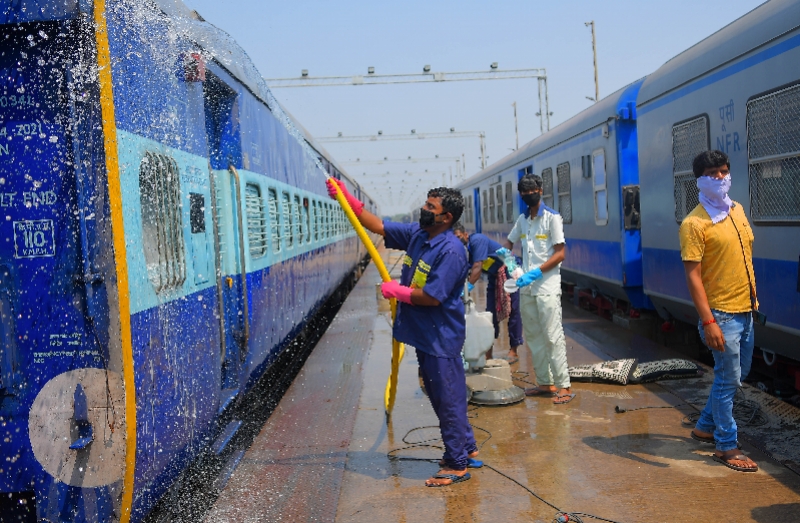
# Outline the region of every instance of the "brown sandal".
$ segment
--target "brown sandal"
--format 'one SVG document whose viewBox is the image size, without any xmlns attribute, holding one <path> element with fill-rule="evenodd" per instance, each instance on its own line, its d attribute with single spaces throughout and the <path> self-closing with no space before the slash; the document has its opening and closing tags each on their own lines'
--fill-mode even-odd
<svg viewBox="0 0 800 523">
<path fill-rule="evenodd" d="M 754 472 L 758 471 L 758 465 L 754 462 L 748 457 L 742 454 L 727 457 L 714 454 L 713 457 L 714 460 L 723 464 L 729 468 L 736 471 L 745 472 Z M 752 463 L 756 465 L 755 467 L 744 467 L 731 463 L 731 461 L 742 461 L 748 463 Z"/>
</svg>

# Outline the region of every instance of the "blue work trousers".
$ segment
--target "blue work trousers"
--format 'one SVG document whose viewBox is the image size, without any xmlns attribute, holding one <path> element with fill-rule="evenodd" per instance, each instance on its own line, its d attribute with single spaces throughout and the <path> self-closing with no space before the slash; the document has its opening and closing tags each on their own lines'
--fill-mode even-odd
<svg viewBox="0 0 800 523">
<path fill-rule="evenodd" d="M 734 396 L 743 379 L 748 375 L 751 367 L 754 344 L 753 322 L 751 313 L 727 313 L 712 309 L 712 313 L 725 338 L 724 352 L 712 349 L 714 360 L 714 379 L 709 397 L 695 428 L 701 431 L 713 433 L 717 450 L 725 451 L 737 448 L 737 425 L 733 417 L 733 402 Z M 699 329 L 702 340 L 705 344 L 705 333 L 700 321 Z"/>
<path fill-rule="evenodd" d="M 440 358 L 425 353 L 417 349 L 416 353 L 420 368 L 424 386 L 438 419 L 445 450 L 443 458 L 447 466 L 456 470 L 463 470 L 467 468 L 469 454 L 477 450 L 475 438 L 467 417 L 467 392 L 464 367 L 461 358 Z"/>
<path fill-rule="evenodd" d="M 510 295 L 511 301 L 511 309 L 508 321 L 509 344 L 512 349 L 523 345 L 522 324 L 520 313 L 520 305 L 519 291 Z M 492 313 L 492 318 L 494 326 L 494 336 L 496 340 L 499 336 L 499 323 L 496 308 L 496 276 L 489 275 L 488 279 L 486 301 L 487 307 L 487 311 Z"/>
</svg>

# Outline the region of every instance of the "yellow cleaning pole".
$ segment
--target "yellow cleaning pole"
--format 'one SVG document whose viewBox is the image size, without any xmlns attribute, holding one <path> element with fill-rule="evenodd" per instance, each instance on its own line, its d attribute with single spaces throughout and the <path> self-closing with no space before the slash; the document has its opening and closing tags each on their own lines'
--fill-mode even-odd
<svg viewBox="0 0 800 523">
<path fill-rule="evenodd" d="M 337 192 L 336 199 L 342 208 L 351 224 L 370 255 L 378 270 L 383 282 L 391 281 L 391 277 L 377 250 L 350 206 L 337 183 L 333 182 Z M 387 381 L 384 399 L 386 419 L 390 417 L 395 401 L 399 369 L 399 365 L 404 355 L 404 345 L 393 338 L 392 343 L 392 362 L 390 375 Z M 397 302 L 394 298 L 390 300 L 392 321 L 394 323 L 396 315 Z"/>
</svg>

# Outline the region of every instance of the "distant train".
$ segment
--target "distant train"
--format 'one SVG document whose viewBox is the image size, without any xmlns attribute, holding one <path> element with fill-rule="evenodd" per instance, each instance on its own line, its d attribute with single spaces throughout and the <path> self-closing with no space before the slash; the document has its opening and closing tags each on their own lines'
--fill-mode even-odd
<svg viewBox="0 0 800 523">
<path fill-rule="evenodd" d="M 562 268 L 563 280 L 625 302 L 635 309 L 655 309 L 665 319 L 693 323 L 698 319 L 687 288 L 679 250 L 678 230 L 681 220 L 699 203 L 691 162 L 696 154 L 714 147 L 730 155 L 733 181 L 730 196 L 743 205 L 755 230 L 754 260 L 760 308 L 768 317 L 767 327 L 756 326 L 757 347 L 800 361 L 800 71 L 796 66 L 800 58 L 800 3 L 790 0 L 770 0 L 661 66 L 656 72 L 617 91 L 458 186 L 468 203 L 463 219 L 467 227 L 502 240 L 526 205 L 516 196 L 517 179 L 529 172 L 541 175 L 544 183 L 543 201 L 563 215 L 568 254 Z"/>
<path fill-rule="evenodd" d="M 326 173 L 339 178 L 377 214 L 375 203 L 282 111 L 244 51 L 227 35 L 175 0 L 74 2 L 33 0 L 3 3 L 0 12 L 0 340 L 0 520 L 94 522 L 140 521 L 191 460 L 219 433 L 221 416 L 248 390 L 367 254 L 325 188 Z"/>
</svg>

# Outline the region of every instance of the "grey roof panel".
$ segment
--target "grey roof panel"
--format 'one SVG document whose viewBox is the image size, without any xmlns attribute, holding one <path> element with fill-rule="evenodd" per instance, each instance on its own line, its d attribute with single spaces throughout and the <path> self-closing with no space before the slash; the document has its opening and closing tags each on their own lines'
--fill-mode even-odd
<svg viewBox="0 0 800 523">
<path fill-rule="evenodd" d="M 661 96 L 700 77 L 785 33 L 800 26 L 800 3 L 795 0 L 770 0 L 719 30 L 670 60 L 648 76 L 640 91 L 638 105 L 641 107 Z"/>
<path fill-rule="evenodd" d="M 628 87 L 637 82 L 632 82 L 606 97 L 544 134 L 534 139 L 508 155 L 457 185 L 458 188 L 471 185 L 476 181 L 489 176 L 496 175 L 512 167 L 523 163 L 541 153 L 566 141 L 588 130 L 598 126 L 617 116 L 617 105 L 621 96 Z"/>
</svg>

